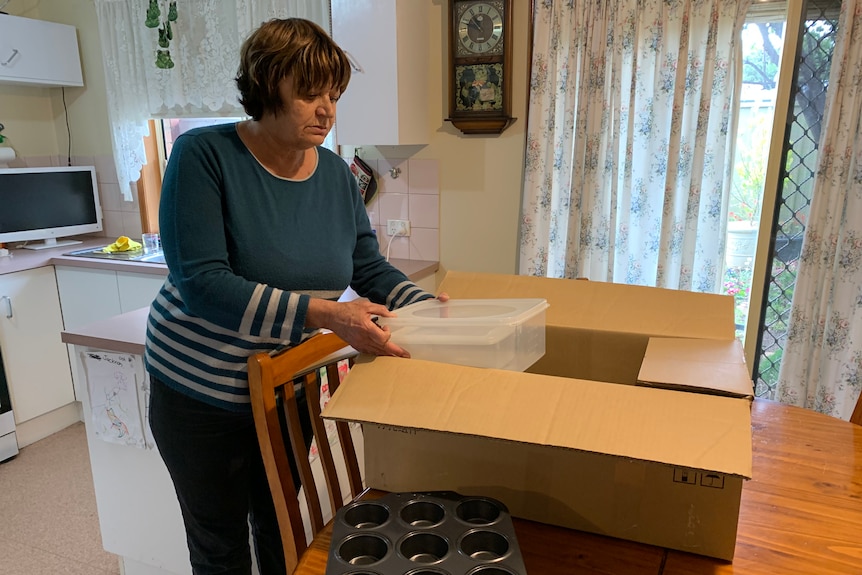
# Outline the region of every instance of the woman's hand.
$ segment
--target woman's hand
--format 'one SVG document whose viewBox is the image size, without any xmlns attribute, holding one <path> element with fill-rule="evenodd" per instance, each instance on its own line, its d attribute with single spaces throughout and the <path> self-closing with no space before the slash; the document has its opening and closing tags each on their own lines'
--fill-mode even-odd
<svg viewBox="0 0 862 575">
<path fill-rule="evenodd" d="M 390 311 L 384 305 L 375 304 L 363 298 L 345 302 L 336 302 L 318 299 L 311 299 L 306 320 L 306 328 L 324 328 L 333 331 L 360 353 L 410 358 L 409 352 L 390 341 L 391 333 L 388 326 L 381 326 L 376 323 L 376 317 L 394 317 L 398 314 Z M 437 299 L 443 303 L 449 300 L 449 295 L 444 292 L 438 295 Z"/>
<path fill-rule="evenodd" d="M 396 315 L 385 307 L 362 298 L 347 302 L 335 302 L 326 300 L 312 299 L 309 305 L 305 326 L 312 328 L 325 328 L 334 332 L 360 353 L 409 358 L 410 354 L 406 350 L 390 342 L 391 334 L 388 327 L 378 325 L 375 321 L 375 317 L 392 317 Z"/>
</svg>

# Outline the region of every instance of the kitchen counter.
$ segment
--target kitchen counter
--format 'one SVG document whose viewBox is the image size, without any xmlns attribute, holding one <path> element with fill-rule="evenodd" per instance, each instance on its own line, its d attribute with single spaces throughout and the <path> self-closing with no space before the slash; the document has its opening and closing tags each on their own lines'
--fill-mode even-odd
<svg viewBox="0 0 862 575">
<path fill-rule="evenodd" d="M 149 309 L 144 307 L 75 329 L 61 332 L 61 339 L 64 343 L 138 355 L 142 355 L 144 351 L 146 324 Z M 391 262 L 414 281 L 435 273 L 438 266 L 437 262 L 410 260 L 393 260 Z M 129 271 L 128 266 L 138 265 L 155 266 L 160 264 L 137 264 L 133 262 L 119 262 L 107 261 L 106 264 L 125 265 L 124 270 Z M 92 262 L 99 265 L 104 260 L 88 260 L 84 258 L 68 257 L 61 260 L 64 266 L 67 260 Z M 166 269 L 164 265 L 159 266 Z"/>
<path fill-rule="evenodd" d="M 145 343 L 146 325 L 149 309 L 145 307 L 109 318 L 105 320 L 92 323 L 74 330 L 66 330 L 61 333 L 61 339 L 64 343 L 138 355 L 143 355 Z M 409 260 L 404 260 L 409 263 L 405 272 L 410 277 L 420 278 L 436 271 L 437 266 L 435 262 L 420 262 Z"/>
<path fill-rule="evenodd" d="M 79 237 L 82 243 L 38 250 L 20 249 L 10 249 L 11 257 L 0 257 L 0 274 L 4 274 L 33 269 L 49 265 L 58 265 L 117 271 L 144 273 L 155 275 L 167 275 L 167 268 L 164 264 L 79 257 L 64 255 L 70 252 L 91 248 L 92 249 L 111 244 L 111 239 L 104 237 Z"/>
<path fill-rule="evenodd" d="M 64 343 L 136 355 L 144 355 L 146 332 L 146 323 L 149 312 L 149 308 L 144 307 L 136 310 L 115 316 L 105 320 L 95 322 L 80 328 L 61 332 L 61 339 Z"/>
<path fill-rule="evenodd" d="M 65 255 L 70 252 L 107 245 L 112 240 L 104 237 L 79 237 L 84 241 L 80 244 L 38 250 L 10 249 L 11 257 L 0 257 L 0 274 L 11 273 L 51 265 L 61 265 L 65 266 L 160 275 L 167 275 L 167 265 L 156 263 L 91 258 Z M 414 281 L 435 273 L 439 262 L 401 259 L 392 258 L 390 262 Z"/>
</svg>

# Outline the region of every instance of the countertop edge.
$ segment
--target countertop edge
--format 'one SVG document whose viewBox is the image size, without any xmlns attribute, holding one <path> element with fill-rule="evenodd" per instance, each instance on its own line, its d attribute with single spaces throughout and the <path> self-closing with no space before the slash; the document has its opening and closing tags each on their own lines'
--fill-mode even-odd
<svg viewBox="0 0 862 575">
<path fill-rule="evenodd" d="M 167 276 L 168 270 L 166 265 L 153 263 L 116 260 L 104 260 L 71 256 L 56 256 L 51 258 L 48 265 L 71 267 L 76 267 L 133 273 Z"/>
<path fill-rule="evenodd" d="M 0 257 L 0 275 L 33 269 L 50 265 L 104 270 L 167 276 L 169 272 L 165 264 L 141 262 L 77 257 L 64 255 L 71 251 L 102 246 L 110 242 L 106 237 L 80 237 L 83 243 L 72 246 L 63 246 L 41 250 L 11 249 L 12 257 Z M 436 272 L 440 262 L 392 258 L 390 263 L 407 275 L 411 280 L 416 280 Z"/>
<path fill-rule="evenodd" d="M 81 327 L 73 330 L 65 330 L 61 332 L 61 339 L 63 343 L 141 355 L 143 354 L 146 335 L 146 323 L 150 308 L 144 307 Z"/>
<path fill-rule="evenodd" d="M 67 344 L 139 355 L 143 355 L 146 335 L 146 326 L 149 308 L 145 307 L 122 314 L 75 329 L 61 331 L 61 341 Z M 393 259 L 389 261 L 413 280 L 418 280 L 437 271 L 439 264 L 433 261 L 405 260 Z M 83 260 L 84 258 L 71 257 L 67 259 Z"/>
<path fill-rule="evenodd" d="M 83 243 L 36 250 L 31 250 L 20 248 L 14 248 L 10 250 L 11 256 L 0 257 L 0 275 L 35 269 L 51 265 L 58 266 L 78 267 L 154 275 L 168 276 L 167 266 L 163 264 L 117 260 L 78 257 L 64 255 L 72 251 L 91 248 L 96 248 L 109 244 L 111 240 L 105 237 L 77 237 Z"/>
</svg>

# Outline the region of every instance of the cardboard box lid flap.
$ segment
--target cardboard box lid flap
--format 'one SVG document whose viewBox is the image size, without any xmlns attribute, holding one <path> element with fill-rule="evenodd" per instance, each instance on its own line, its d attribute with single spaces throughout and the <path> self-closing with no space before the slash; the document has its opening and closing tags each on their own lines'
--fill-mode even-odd
<svg viewBox="0 0 862 575">
<path fill-rule="evenodd" d="M 594 452 L 750 477 L 751 469 L 750 410 L 748 402 L 738 399 L 491 369 L 474 368 L 410 359 L 362 356 L 324 409 L 324 417 L 405 428 L 414 428 L 470 435 Z"/>
<path fill-rule="evenodd" d="M 498 274 L 448 271 L 438 289 L 454 298 L 545 298 L 550 306 L 546 313 L 546 325 L 567 326 L 603 331 L 639 333 L 657 336 L 671 336 L 733 340 L 736 334 L 733 320 L 734 299 L 730 296 L 613 283 Z"/>
<path fill-rule="evenodd" d="M 638 376 L 638 383 L 671 389 L 682 389 L 692 391 L 703 391 L 736 397 L 753 399 L 753 384 L 745 364 L 744 353 L 741 343 L 737 340 L 727 341 L 677 338 L 650 338 Z"/>
</svg>

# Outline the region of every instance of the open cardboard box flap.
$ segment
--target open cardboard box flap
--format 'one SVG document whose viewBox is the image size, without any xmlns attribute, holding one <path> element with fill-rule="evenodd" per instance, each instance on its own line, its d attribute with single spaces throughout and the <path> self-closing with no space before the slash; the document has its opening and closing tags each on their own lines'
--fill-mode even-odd
<svg viewBox="0 0 862 575">
<path fill-rule="evenodd" d="M 638 376 L 638 384 L 661 388 L 722 395 L 753 400 L 753 383 L 748 373 L 741 343 L 737 340 L 726 341 L 718 340 L 674 338 L 650 338 Z"/>
<path fill-rule="evenodd" d="M 323 411 L 324 418 L 361 422 L 401 428 L 430 430 L 591 452 L 718 472 L 750 478 L 751 474 L 750 425 L 739 425 L 740 420 L 750 421 L 749 404 L 732 398 L 533 374 L 459 366 L 411 359 L 362 356 Z"/>
<path fill-rule="evenodd" d="M 734 340 L 735 334 L 734 315 L 734 298 L 726 295 L 708 294 L 614 283 L 466 272 L 449 271 L 441 283 L 438 292 L 446 292 L 451 298 L 543 298 L 547 300 L 546 323 L 548 327 L 576 327 L 584 331 L 641 334 L 653 336 L 701 338 Z"/>
</svg>

